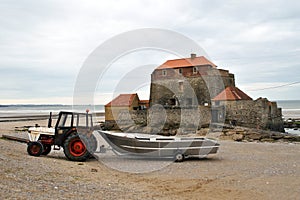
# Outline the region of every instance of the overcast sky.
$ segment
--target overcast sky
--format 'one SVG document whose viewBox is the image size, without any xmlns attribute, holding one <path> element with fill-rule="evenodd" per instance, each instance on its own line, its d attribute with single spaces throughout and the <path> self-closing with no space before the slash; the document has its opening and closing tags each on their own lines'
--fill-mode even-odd
<svg viewBox="0 0 300 200">
<path fill-rule="evenodd" d="M 50 103 L 72 104 L 74 85 L 79 71 L 85 60 L 94 49 L 112 37 L 127 31 L 142 28 L 158 28 L 171 30 L 187 36 L 195 41 L 205 50 L 209 57 L 219 68 L 226 69 L 235 74 L 236 85 L 254 99 L 262 96 L 271 100 L 300 99 L 300 1 L 273 0 L 231 1 L 212 0 L 204 1 L 173 0 L 167 1 L 156 0 L 142 1 L 101 1 L 97 0 L 91 1 L 29 0 L 25 1 L 9 0 L 0 0 L 0 7 L 0 96 L 0 104 L 30 103 L 41 104 Z M 160 65 L 167 59 L 173 58 L 168 54 L 160 53 L 142 60 L 136 63 L 134 54 L 115 66 L 151 64 Z M 117 82 L 121 74 L 115 76 L 111 75 L 110 81 L 105 84 L 106 89 L 100 88 L 96 104 L 106 103 L 111 99 L 110 92 Z M 147 98 L 147 85 L 144 90 L 140 89 L 142 98 Z M 187 57 L 192 52 L 185 52 Z"/>
</svg>

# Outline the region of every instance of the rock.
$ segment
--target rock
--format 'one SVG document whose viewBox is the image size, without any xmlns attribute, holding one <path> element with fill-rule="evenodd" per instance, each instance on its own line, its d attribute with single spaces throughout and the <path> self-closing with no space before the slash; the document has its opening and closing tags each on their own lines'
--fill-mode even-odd
<svg viewBox="0 0 300 200">
<path fill-rule="evenodd" d="M 170 135 L 175 136 L 177 133 L 177 129 L 173 129 L 169 131 L 170 133 Z"/>
<path fill-rule="evenodd" d="M 232 139 L 235 141 L 242 141 L 244 137 L 244 135 L 240 134 L 234 134 L 233 136 L 232 134 Z"/>
<path fill-rule="evenodd" d="M 247 135 L 248 140 L 249 139 L 256 140 L 260 140 L 262 137 L 262 135 L 255 133 L 253 134 L 251 134 Z"/>
<path fill-rule="evenodd" d="M 283 138 L 289 141 L 298 142 L 300 142 L 300 136 L 294 135 L 285 135 Z"/>
<path fill-rule="evenodd" d="M 197 129 L 196 134 L 201 136 L 205 136 L 209 133 L 209 129 L 204 128 L 199 130 L 198 131 Z"/>
<path fill-rule="evenodd" d="M 234 131 L 228 131 L 228 133 L 227 131 L 225 135 L 230 136 L 232 136 L 236 134 L 236 132 Z"/>
<path fill-rule="evenodd" d="M 224 140 L 232 140 L 232 137 L 231 136 L 221 135 L 220 135 L 219 139 Z"/>
<path fill-rule="evenodd" d="M 93 169 L 92 167 L 91 172 L 98 172 L 98 170 L 94 168 Z"/>
<path fill-rule="evenodd" d="M 274 142 L 275 140 L 271 138 L 263 138 L 259 141 L 264 142 Z"/>
<path fill-rule="evenodd" d="M 272 135 L 271 138 L 275 140 L 281 139 L 285 136 L 281 135 Z"/>
<path fill-rule="evenodd" d="M 244 135 L 245 133 L 245 131 L 243 130 L 236 130 L 237 135 L 238 134 L 240 134 Z"/>
</svg>

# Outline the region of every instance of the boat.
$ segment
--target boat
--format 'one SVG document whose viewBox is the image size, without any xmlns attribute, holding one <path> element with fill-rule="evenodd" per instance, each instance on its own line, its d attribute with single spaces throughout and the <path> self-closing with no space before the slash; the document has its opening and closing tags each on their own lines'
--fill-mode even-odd
<svg viewBox="0 0 300 200">
<path fill-rule="evenodd" d="M 216 154 L 219 148 L 219 144 L 214 140 L 209 139 L 201 137 L 189 137 L 167 136 L 154 135 L 137 133 L 127 133 L 113 132 L 98 130 L 99 133 L 106 141 L 112 148 L 115 153 L 119 155 L 135 156 L 150 157 L 172 157 L 176 161 L 182 161 L 186 158 L 191 157 L 198 157 L 203 158 L 211 154 Z"/>
</svg>

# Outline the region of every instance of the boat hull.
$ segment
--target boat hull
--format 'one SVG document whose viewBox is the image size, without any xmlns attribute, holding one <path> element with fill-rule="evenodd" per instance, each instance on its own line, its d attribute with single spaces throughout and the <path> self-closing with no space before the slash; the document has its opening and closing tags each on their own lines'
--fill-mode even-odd
<svg viewBox="0 0 300 200">
<path fill-rule="evenodd" d="M 201 157 L 205 157 L 209 154 L 213 154 L 217 153 L 219 146 L 217 142 L 209 139 L 203 138 L 176 137 L 168 137 L 144 134 L 140 134 L 112 133 L 104 131 L 98 131 L 100 134 L 109 144 L 117 154 L 122 155 L 144 156 L 147 157 L 172 157 L 178 153 L 182 154 L 186 157 L 194 156 Z"/>
</svg>

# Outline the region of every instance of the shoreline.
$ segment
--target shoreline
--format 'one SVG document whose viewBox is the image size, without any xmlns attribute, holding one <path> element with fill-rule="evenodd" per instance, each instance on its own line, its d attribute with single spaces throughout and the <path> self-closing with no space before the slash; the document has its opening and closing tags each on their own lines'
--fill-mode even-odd
<svg viewBox="0 0 300 200">
<path fill-rule="evenodd" d="M 1 116 L 4 114 L 0 112 L 0 117 L 0 122 L 8 122 L 23 121 L 27 121 L 42 120 L 49 119 L 49 114 L 41 113 L 14 113 L 16 114 L 11 113 L 7 116 Z M 93 114 L 97 117 L 104 117 L 105 115 L 105 113 L 103 112 L 98 112 L 94 113 L 91 114 Z M 54 112 L 52 115 L 53 120 L 54 119 L 57 119 L 58 115 L 58 112 Z"/>
</svg>

